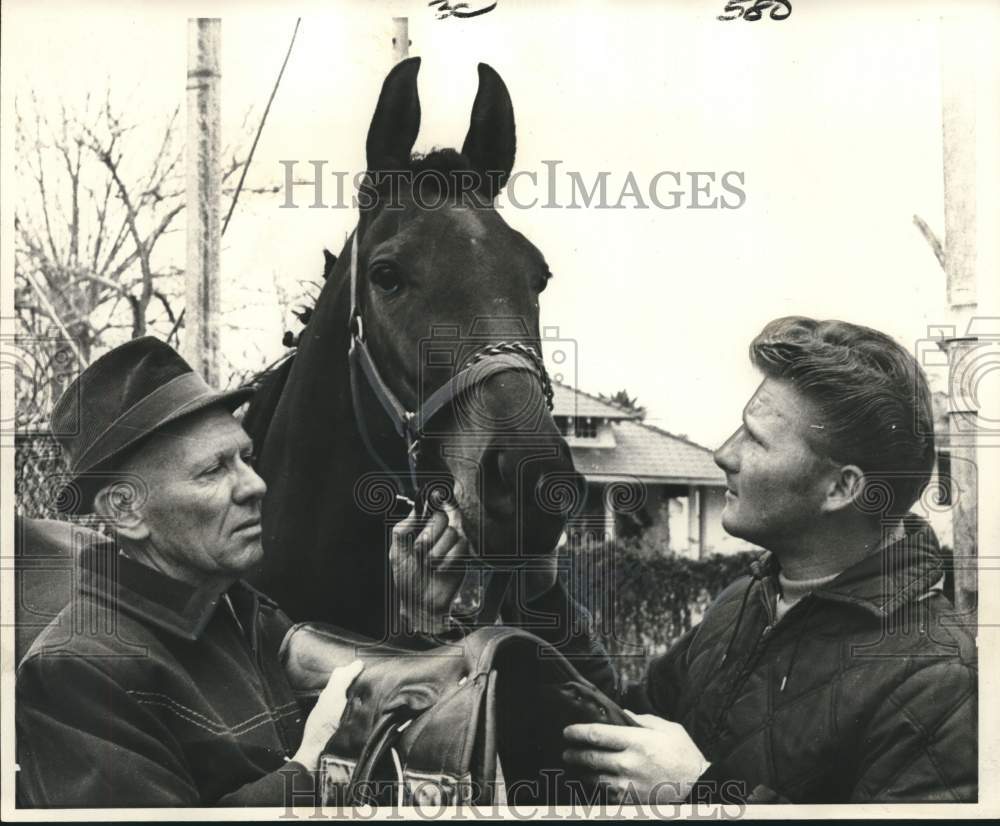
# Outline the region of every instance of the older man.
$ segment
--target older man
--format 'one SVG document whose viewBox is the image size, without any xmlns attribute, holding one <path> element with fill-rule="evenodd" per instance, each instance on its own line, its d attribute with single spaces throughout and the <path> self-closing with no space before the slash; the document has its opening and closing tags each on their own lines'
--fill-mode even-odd
<svg viewBox="0 0 1000 826">
<path fill-rule="evenodd" d="M 751 345 L 751 359 L 765 377 L 743 412 L 743 423 L 715 455 L 728 480 L 723 524 L 728 532 L 768 549 L 746 577 L 726 589 L 696 626 L 650 666 L 644 683 L 621 692 L 624 705 L 643 713 L 644 730 L 594 725 L 568 727 L 568 758 L 632 798 L 670 800 L 692 791 L 727 801 L 819 803 L 874 802 L 960 802 L 977 800 L 977 673 L 975 644 L 942 591 L 943 570 L 934 533 L 923 520 L 907 514 L 928 483 L 935 459 L 932 412 L 926 380 L 912 356 L 885 334 L 852 324 L 792 317 L 770 322 Z"/>
<path fill-rule="evenodd" d="M 336 670 L 309 716 L 304 715 L 279 664 L 278 649 L 290 622 L 273 602 L 240 579 L 262 557 L 260 514 L 265 485 L 252 468 L 252 442 L 231 414 L 249 392 L 216 393 L 167 345 L 147 336 L 118 347 L 91 365 L 62 397 L 53 412 L 53 428 L 68 455 L 74 475 L 60 495 L 64 510 L 80 513 L 95 512 L 116 529 L 118 547 L 87 546 L 79 561 L 79 588 L 63 611 L 34 642 L 17 671 L 18 799 L 24 806 L 79 807 L 218 805 L 280 805 L 310 786 L 320 753 L 340 720 L 346 693 L 361 663 Z M 441 516 L 422 528 L 416 542 L 438 561 L 462 554 L 464 549 Z"/>
</svg>

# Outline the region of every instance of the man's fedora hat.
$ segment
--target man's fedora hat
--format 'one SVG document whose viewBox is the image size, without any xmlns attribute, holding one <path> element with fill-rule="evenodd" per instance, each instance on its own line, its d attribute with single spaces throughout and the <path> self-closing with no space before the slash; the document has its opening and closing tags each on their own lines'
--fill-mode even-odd
<svg viewBox="0 0 1000 826">
<path fill-rule="evenodd" d="M 69 474 L 56 495 L 54 506 L 62 513 L 87 513 L 92 511 L 94 495 L 111 481 L 114 460 L 143 439 L 172 422 L 213 405 L 220 404 L 232 411 L 254 394 L 252 388 L 245 387 L 226 392 L 214 391 L 172 347 L 152 336 L 132 340 L 108 352 L 84 370 L 56 403 L 51 418 L 51 430 L 61 445 L 68 461 Z"/>
</svg>

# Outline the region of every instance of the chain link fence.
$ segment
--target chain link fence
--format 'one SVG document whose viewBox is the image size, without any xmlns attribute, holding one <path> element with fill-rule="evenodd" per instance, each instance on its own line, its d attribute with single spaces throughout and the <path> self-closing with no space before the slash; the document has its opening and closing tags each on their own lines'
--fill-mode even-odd
<svg viewBox="0 0 1000 826">
<path fill-rule="evenodd" d="M 15 473 L 16 513 L 28 517 L 66 519 L 53 508 L 56 481 L 67 469 L 59 444 L 49 431 L 40 429 L 15 432 Z"/>
<path fill-rule="evenodd" d="M 60 513 L 55 507 L 57 493 L 69 470 L 57 439 L 46 429 L 24 429 L 15 432 L 15 511 L 17 515 L 32 518 L 64 521 L 101 531 L 107 527 L 100 518 L 92 514 L 75 516 Z"/>
</svg>

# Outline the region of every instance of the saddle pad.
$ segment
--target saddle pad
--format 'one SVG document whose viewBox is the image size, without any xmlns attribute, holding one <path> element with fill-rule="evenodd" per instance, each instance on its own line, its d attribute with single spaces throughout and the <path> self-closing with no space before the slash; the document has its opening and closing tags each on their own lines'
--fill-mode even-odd
<svg viewBox="0 0 1000 826">
<path fill-rule="evenodd" d="M 360 658 L 367 664 L 350 689 L 346 710 L 321 759 L 324 804 L 452 804 L 497 802 L 500 788 L 509 803 L 563 803 L 594 799 L 594 789 L 562 762 L 563 728 L 572 723 L 596 722 L 636 725 L 619 707 L 591 684 L 552 646 L 524 630 L 499 626 L 478 629 L 459 642 L 417 652 L 377 643 L 333 627 L 305 623 L 290 629 L 280 651 L 291 685 L 305 699 L 322 691 L 332 670 Z M 498 760 L 504 776 L 497 773 Z"/>
</svg>

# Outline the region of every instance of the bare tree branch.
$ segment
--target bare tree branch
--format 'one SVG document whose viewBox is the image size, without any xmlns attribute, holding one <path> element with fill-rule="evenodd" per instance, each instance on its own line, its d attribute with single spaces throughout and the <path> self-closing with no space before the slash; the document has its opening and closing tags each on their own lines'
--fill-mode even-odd
<svg viewBox="0 0 1000 826">
<path fill-rule="evenodd" d="M 934 232 L 920 216 L 914 214 L 913 221 L 931 247 L 942 269 L 946 269 L 945 251 L 943 245 Z"/>
<path fill-rule="evenodd" d="M 51 366 L 72 347 L 85 365 L 93 352 L 121 342 L 123 335 L 139 336 L 150 330 L 174 340 L 183 324 L 183 262 L 170 261 L 179 248 L 162 240 L 175 231 L 186 204 L 180 105 L 165 112 L 160 126 L 128 121 L 115 107 L 109 90 L 97 104 L 90 98 L 60 106 L 44 105 L 33 92 L 14 101 L 18 201 L 15 206 L 15 299 L 16 337 L 32 344 L 33 367 L 20 372 L 16 382 L 17 421 L 48 418 L 48 407 L 69 381 Z M 227 148 L 220 178 L 232 182 L 246 166 L 244 150 Z M 279 187 L 261 187 L 247 192 L 277 192 Z"/>
</svg>

